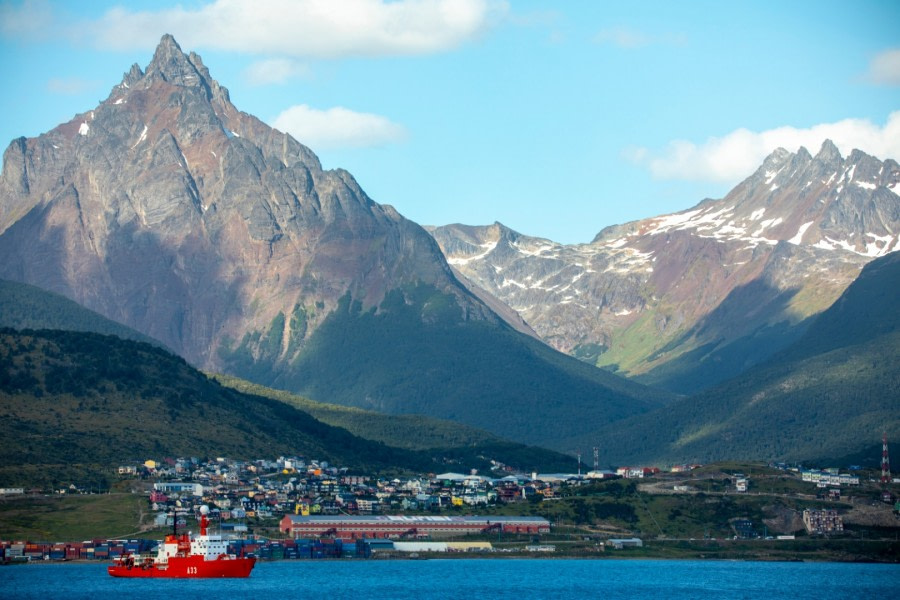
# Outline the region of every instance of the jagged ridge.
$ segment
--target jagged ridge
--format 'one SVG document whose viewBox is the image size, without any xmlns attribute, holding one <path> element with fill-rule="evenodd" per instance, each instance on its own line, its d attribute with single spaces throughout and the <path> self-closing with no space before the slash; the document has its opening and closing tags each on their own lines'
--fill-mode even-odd
<svg viewBox="0 0 900 600">
<path fill-rule="evenodd" d="M 655 406 L 669 398 L 533 346 L 458 282 L 432 237 L 390 207 L 373 202 L 345 170 L 325 170 L 310 149 L 237 109 L 195 54 L 185 55 L 170 36 L 165 36 L 146 70 L 134 66 L 99 106 L 36 138 L 15 140 L 6 151 L 0 190 L 0 276 L 62 294 L 161 341 L 197 366 L 238 375 L 271 386 L 306 392 L 312 399 L 367 406 L 376 398 L 380 406 L 398 413 L 414 411 L 479 425 L 501 435 L 511 433 L 511 422 L 491 417 L 515 409 L 517 440 L 533 442 L 533 424 L 543 419 L 584 429 Z M 471 380 L 473 364 L 493 378 L 489 387 Z M 542 441 L 569 451 L 565 438 L 546 434 Z M 541 373 L 540 389 L 529 389 L 525 375 Z M 439 345 L 426 335 L 429 330 L 447 335 Z M 575 415 L 572 406 L 590 409 Z M 372 347 L 375 338 L 387 348 Z"/>
<path fill-rule="evenodd" d="M 757 171 L 721 200 L 706 200 L 690 210 L 606 228 L 589 244 L 565 245 L 522 235 L 497 224 L 485 227 L 449 226 L 431 229 L 453 267 L 513 308 L 549 344 L 583 359 L 683 393 L 699 390 L 738 373 L 799 337 L 808 319 L 829 306 L 872 258 L 897 250 L 900 243 L 900 199 L 895 192 L 900 181 L 900 168 L 893 159 L 882 162 L 857 150 L 844 160 L 833 143 L 827 140 L 814 158 L 803 148 L 792 154 L 780 148 L 771 154 Z"/>
</svg>

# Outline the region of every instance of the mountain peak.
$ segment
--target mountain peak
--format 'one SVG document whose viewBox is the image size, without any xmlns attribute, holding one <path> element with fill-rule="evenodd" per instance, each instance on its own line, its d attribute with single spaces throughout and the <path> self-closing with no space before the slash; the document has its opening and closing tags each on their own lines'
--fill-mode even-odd
<svg viewBox="0 0 900 600">
<path fill-rule="evenodd" d="M 173 85 L 192 88 L 201 88 L 208 100 L 216 100 L 226 105 L 231 104 L 228 90 L 213 79 L 199 55 L 193 52 L 185 54 L 175 39 L 171 34 L 164 34 L 160 41 L 150 63 L 144 71 L 135 63 L 124 76 L 121 83 L 113 88 L 113 94 L 117 96 L 121 93 L 122 88 L 149 87 L 155 82 L 162 81 Z"/>
<path fill-rule="evenodd" d="M 174 52 L 183 53 L 180 46 L 175 39 L 173 35 L 166 33 L 161 38 L 156 51 L 157 55 L 162 50 L 170 53 Z"/>
<path fill-rule="evenodd" d="M 826 139 L 823 143 L 819 152 L 814 159 L 821 162 L 840 162 L 842 159 L 840 152 L 835 144 L 830 139 Z"/>
<path fill-rule="evenodd" d="M 189 86 L 201 86 L 209 83 L 191 59 L 182 50 L 173 36 L 169 34 L 164 34 L 161 39 L 152 59 L 145 72 L 145 77 L 151 81 L 160 80 L 176 85 Z"/>
<path fill-rule="evenodd" d="M 155 51 L 154 56 L 151 62 L 151 66 L 156 65 L 163 65 L 182 60 L 187 60 L 187 57 L 175 39 L 171 34 L 164 34 L 161 39 Z"/>
<path fill-rule="evenodd" d="M 143 72 L 137 63 L 135 63 L 128 72 L 123 75 L 122 85 L 125 87 L 130 87 L 136 84 L 142 78 L 144 74 Z"/>
<path fill-rule="evenodd" d="M 760 168 L 760 172 L 775 167 L 779 167 L 785 163 L 792 156 L 790 152 L 783 147 L 779 147 L 769 154 L 764 160 Z"/>
</svg>

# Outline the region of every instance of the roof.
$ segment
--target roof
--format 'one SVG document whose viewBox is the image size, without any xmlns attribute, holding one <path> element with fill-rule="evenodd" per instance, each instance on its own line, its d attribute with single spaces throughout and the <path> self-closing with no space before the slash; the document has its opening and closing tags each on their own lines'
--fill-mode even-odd
<svg viewBox="0 0 900 600">
<path fill-rule="evenodd" d="M 334 515 L 329 516 L 317 515 L 306 516 L 300 515 L 285 515 L 294 523 L 334 523 L 338 522 L 355 523 L 367 523 L 390 524 L 397 523 L 414 524 L 418 523 L 425 524 L 459 524 L 516 523 L 549 524 L 548 520 L 542 517 L 530 516 L 401 516 L 379 515 L 372 516 Z"/>
</svg>

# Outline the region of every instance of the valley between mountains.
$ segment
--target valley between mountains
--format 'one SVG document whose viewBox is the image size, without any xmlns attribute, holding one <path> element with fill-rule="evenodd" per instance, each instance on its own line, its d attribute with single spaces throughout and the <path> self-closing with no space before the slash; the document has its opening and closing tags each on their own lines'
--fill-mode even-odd
<svg viewBox="0 0 900 600">
<path fill-rule="evenodd" d="M 837 459 L 866 451 L 886 434 L 900 438 L 898 307 L 900 303 L 900 165 L 855 151 L 844 158 L 830 141 L 815 152 L 778 150 L 723 199 L 707 199 L 682 212 L 604 228 L 587 244 L 565 245 L 521 234 L 499 224 L 422 227 L 369 197 L 349 172 L 324 169 L 311 148 L 239 110 L 196 53 L 187 53 L 167 34 L 145 69 L 134 64 L 102 102 L 39 136 L 13 140 L 4 154 L 0 196 L 0 327 L 0 394 L 4 435 L 28 440 L 27 464 L 86 462 L 96 430 L 137 434 L 147 451 L 217 453 L 216 442 L 239 454 L 274 448 L 304 447 L 372 467 L 428 468 L 437 448 L 478 448 L 466 461 L 500 457 L 527 470 L 539 462 L 570 468 L 573 455 L 598 448 L 604 464 L 702 462 L 724 458 L 791 461 Z M 165 431 L 185 415 L 208 420 L 223 433 L 182 449 Z M 212 381 L 197 370 L 240 378 L 243 394 Z M 141 404 L 160 427 L 127 422 Z M 359 410 L 326 426 L 337 405 Z M 291 393 L 291 399 L 266 397 L 255 385 Z M 424 438 L 426 430 L 445 432 L 448 443 Z M 355 427 L 364 420 L 378 421 L 380 433 Z M 65 385 L 52 382 L 51 373 L 68 373 Z"/>
</svg>

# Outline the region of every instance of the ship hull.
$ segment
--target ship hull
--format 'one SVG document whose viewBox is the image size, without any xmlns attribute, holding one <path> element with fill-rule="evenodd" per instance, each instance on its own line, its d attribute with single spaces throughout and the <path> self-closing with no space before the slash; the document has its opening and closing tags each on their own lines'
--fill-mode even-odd
<svg viewBox="0 0 900 600">
<path fill-rule="evenodd" d="M 170 557 L 167 564 L 159 564 L 155 563 L 130 565 L 117 563 L 108 567 L 108 574 L 114 577 L 139 578 L 245 578 L 249 576 L 256 562 L 256 558 L 235 558 L 225 557 L 214 560 L 205 560 L 203 556 L 195 555 L 184 557 Z"/>
</svg>

